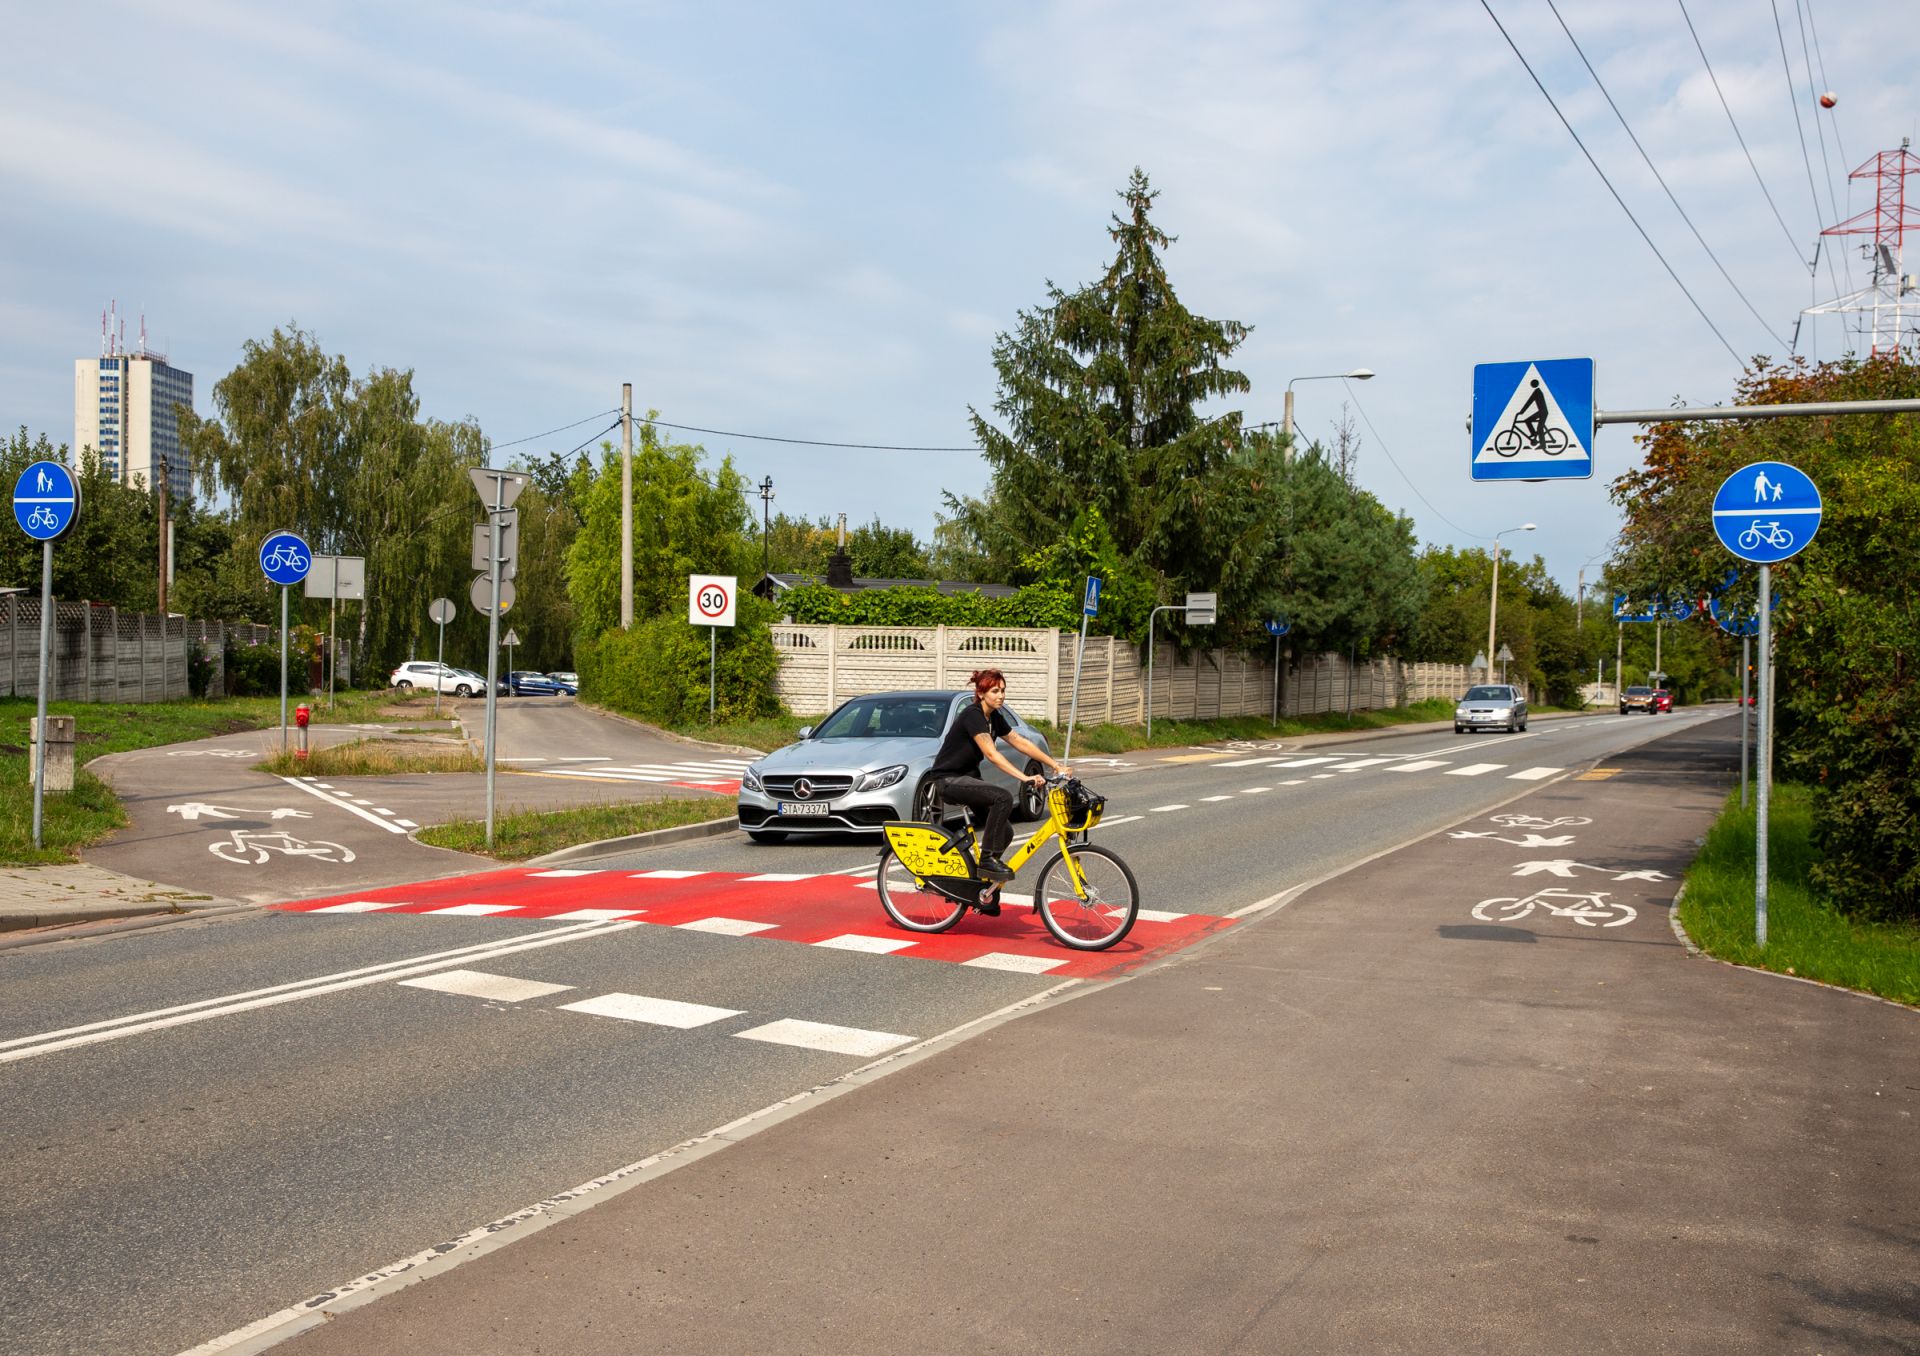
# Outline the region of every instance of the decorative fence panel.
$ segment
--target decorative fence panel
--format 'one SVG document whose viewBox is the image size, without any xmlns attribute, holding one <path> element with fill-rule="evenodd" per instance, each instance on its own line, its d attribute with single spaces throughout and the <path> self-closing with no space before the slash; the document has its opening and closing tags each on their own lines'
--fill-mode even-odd
<svg viewBox="0 0 1920 1356">
<path fill-rule="evenodd" d="M 805 714 L 826 713 L 851 696 L 896 689 L 960 688 L 977 668 L 998 668 L 1006 674 L 1009 700 L 1024 716 L 1056 720 L 1058 633 L 1052 630 L 948 627 L 867 627 L 781 623 L 772 628 L 773 643 L 782 660 L 775 693 L 790 710 Z"/>
</svg>

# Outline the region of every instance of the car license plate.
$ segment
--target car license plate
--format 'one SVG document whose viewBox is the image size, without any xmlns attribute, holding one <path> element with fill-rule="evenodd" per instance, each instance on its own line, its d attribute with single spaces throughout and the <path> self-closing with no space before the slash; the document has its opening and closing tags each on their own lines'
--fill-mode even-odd
<svg viewBox="0 0 1920 1356">
<path fill-rule="evenodd" d="M 830 814 L 830 805 L 824 802 L 778 802 L 778 813 L 783 816 L 826 816 Z"/>
</svg>

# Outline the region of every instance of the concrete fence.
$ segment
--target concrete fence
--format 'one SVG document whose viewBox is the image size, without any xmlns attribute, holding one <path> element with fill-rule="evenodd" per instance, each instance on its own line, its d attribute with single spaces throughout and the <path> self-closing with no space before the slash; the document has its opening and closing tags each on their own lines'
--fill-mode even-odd
<svg viewBox="0 0 1920 1356">
<path fill-rule="evenodd" d="M 123 613 L 112 607 L 55 600 L 48 691 L 50 700 L 132 703 L 185 699 L 190 696 L 189 655 L 197 655 L 213 666 L 208 695 L 225 694 L 224 656 L 227 645 L 279 645 L 279 628 L 245 623 L 204 622 L 181 617 Z M 7 594 L 0 602 L 0 696 L 29 697 L 38 695 L 41 607 L 39 599 Z M 351 646 L 345 639 L 339 642 L 337 685 L 351 681 Z M 296 691 L 309 687 L 310 673 L 296 661 L 289 680 Z"/>
<path fill-rule="evenodd" d="M 986 629 L 951 627 L 865 627 L 782 623 L 771 628 L 781 664 L 775 692 L 789 709 L 807 715 L 829 711 L 851 696 L 896 689 L 962 687 L 973 670 L 993 666 L 1006 674 L 1009 704 L 1029 718 L 1064 724 L 1073 705 L 1077 633 L 1038 629 Z M 1343 654 L 1296 657 L 1277 678 L 1271 655 L 1249 655 L 1224 650 L 1192 651 L 1183 656 L 1169 643 L 1155 646 L 1152 701 L 1154 719 L 1204 719 L 1238 715 L 1272 716 L 1277 700 L 1282 716 L 1394 707 L 1431 697 L 1457 698 L 1473 682 L 1466 665 L 1410 664 L 1389 657 L 1350 665 Z M 1147 671 L 1138 646 L 1112 637 L 1088 637 L 1078 697 L 1080 724 L 1142 724 L 1147 712 Z"/>
</svg>

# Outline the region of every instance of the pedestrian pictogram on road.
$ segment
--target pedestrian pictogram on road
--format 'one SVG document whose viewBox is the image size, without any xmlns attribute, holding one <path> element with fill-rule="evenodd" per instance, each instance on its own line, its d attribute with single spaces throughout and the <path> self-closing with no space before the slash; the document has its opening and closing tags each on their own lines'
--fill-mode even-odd
<svg viewBox="0 0 1920 1356">
<path fill-rule="evenodd" d="M 1484 364 L 1474 368 L 1471 472 L 1475 480 L 1589 478 L 1593 473 L 1592 451 L 1595 425 L 1594 360 L 1584 358 Z"/>
</svg>

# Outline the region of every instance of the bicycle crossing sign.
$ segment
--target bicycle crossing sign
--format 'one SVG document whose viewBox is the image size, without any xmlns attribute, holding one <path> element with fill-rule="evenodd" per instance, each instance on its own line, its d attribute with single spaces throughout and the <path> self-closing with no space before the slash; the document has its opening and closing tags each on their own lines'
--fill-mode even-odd
<svg viewBox="0 0 1920 1356">
<path fill-rule="evenodd" d="M 1474 366 L 1471 475 L 1473 480 L 1535 480 L 1592 478 L 1595 423 L 1595 364 L 1591 357 L 1482 364 Z"/>
<path fill-rule="evenodd" d="M 263 572 L 271 582 L 284 586 L 300 583 L 306 576 L 312 565 L 312 555 L 304 539 L 294 532 L 280 531 L 269 535 L 261 545 L 259 559 Z"/>
<path fill-rule="evenodd" d="M 80 490 L 70 469 L 60 462 L 43 460 L 28 465 L 14 487 L 13 502 L 17 523 L 34 541 L 53 542 L 69 531 L 77 519 L 80 505 Z"/>
<path fill-rule="evenodd" d="M 1794 555 L 1812 540 L 1820 524 L 1824 504 L 1817 488 L 1806 474 L 1785 463 L 1769 461 L 1747 465 L 1729 476 L 1716 492 L 1712 512 L 1713 527 L 1721 543 L 1738 558 L 1757 564 L 1772 564 Z"/>
</svg>

